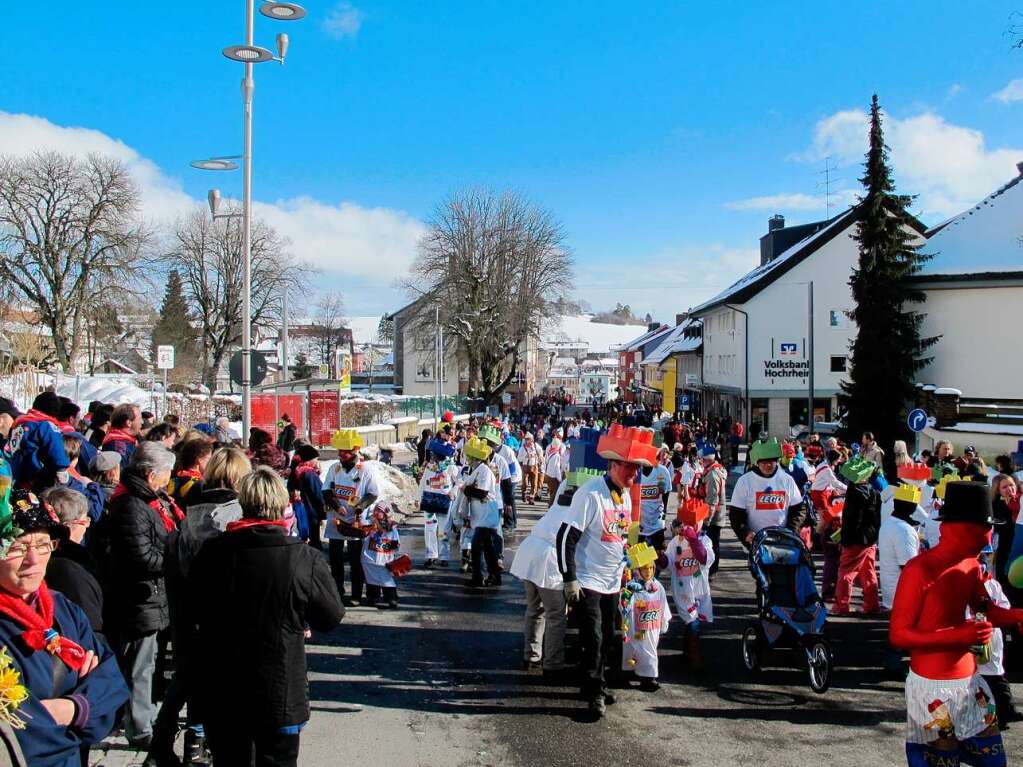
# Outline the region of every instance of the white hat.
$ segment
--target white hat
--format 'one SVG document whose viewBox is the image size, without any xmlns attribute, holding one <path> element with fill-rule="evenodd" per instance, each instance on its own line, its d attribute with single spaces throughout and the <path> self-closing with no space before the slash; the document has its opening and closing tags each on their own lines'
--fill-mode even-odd
<svg viewBox="0 0 1023 767">
<path fill-rule="evenodd" d="M 100 451 L 97 455 L 94 461 L 94 467 L 96 471 L 108 471 L 121 464 L 121 456 L 118 452 L 112 451 Z"/>
</svg>

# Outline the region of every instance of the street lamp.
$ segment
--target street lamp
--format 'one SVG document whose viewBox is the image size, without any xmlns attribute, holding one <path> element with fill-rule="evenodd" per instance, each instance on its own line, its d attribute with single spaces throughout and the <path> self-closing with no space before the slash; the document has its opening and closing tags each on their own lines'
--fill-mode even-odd
<svg viewBox="0 0 1023 767">
<path fill-rule="evenodd" d="M 251 223 L 252 111 L 254 84 L 252 65 L 275 60 L 283 64 L 290 43 L 287 34 L 278 34 L 276 39 L 277 57 L 268 49 L 254 45 L 254 12 L 255 0 L 246 0 L 246 36 L 244 44 L 230 46 L 222 50 L 226 57 L 245 65 L 242 89 L 244 108 L 243 151 L 241 156 L 243 172 L 243 200 L 241 217 L 243 221 L 242 359 L 242 441 L 247 444 L 251 422 Z M 296 3 L 267 0 L 260 5 L 260 13 L 268 18 L 287 21 L 302 19 L 307 13 Z M 191 166 L 198 169 L 219 171 L 237 169 L 236 156 L 194 161 Z M 210 190 L 208 200 L 213 218 L 234 217 L 240 214 L 217 214 L 220 198 L 219 190 Z"/>
</svg>

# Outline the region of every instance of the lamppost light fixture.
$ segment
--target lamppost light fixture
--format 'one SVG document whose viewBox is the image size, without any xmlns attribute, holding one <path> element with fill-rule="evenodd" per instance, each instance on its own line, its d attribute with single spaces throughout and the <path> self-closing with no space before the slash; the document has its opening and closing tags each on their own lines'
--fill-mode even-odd
<svg viewBox="0 0 1023 767">
<path fill-rule="evenodd" d="M 283 33 L 279 33 L 276 37 L 276 44 L 278 55 L 278 61 L 283 65 L 289 44 L 289 39 L 287 34 Z"/>
<path fill-rule="evenodd" d="M 263 3 L 259 9 L 260 13 L 265 16 L 276 20 L 291 21 L 298 20 L 306 16 L 306 11 L 302 6 L 289 2 L 281 2 L 269 1 Z"/>
<path fill-rule="evenodd" d="M 226 158 L 211 158 L 207 159 L 194 161 L 190 163 L 191 167 L 202 170 L 219 171 L 226 171 L 235 170 L 239 167 L 238 163 Z"/>
<path fill-rule="evenodd" d="M 213 218 L 216 219 L 221 197 L 220 191 L 217 189 L 211 189 L 208 193 L 208 204 Z"/>
<path fill-rule="evenodd" d="M 274 60 L 272 52 L 264 48 L 252 45 L 235 45 L 223 49 L 223 55 L 232 60 L 243 63 L 262 63 Z"/>
</svg>

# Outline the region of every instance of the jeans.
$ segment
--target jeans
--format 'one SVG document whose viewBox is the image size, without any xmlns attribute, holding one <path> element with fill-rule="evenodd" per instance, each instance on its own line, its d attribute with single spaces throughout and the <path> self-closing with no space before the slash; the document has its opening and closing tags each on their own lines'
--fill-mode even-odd
<svg viewBox="0 0 1023 767">
<path fill-rule="evenodd" d="M 513 490 L 510 500 L 510 512 L 505 513 L 503 522 L 505 526 L 513 530 L 517 527 L 517 511 L 515 494 Z"/>
<path fill-rule="evenodd" d="M 618 593 L 604 594 L 583 588 L 579 605 L 580 615 L 581 669 L 584 675 L 583 692 L 590 700 L 602 695 L 605 687 L 605 667 L 614 647 L 620 659 L 621 641 L 616 642 L 615 627 L 618 614 Z M 620 660 L 616 667 L 620 668 Z"/>
<path fill-rule="evenodd" d="M 351 599 L 361 600 L 365 581 L 361 560 L 362 544 L 361 540 L 352 540 L 330 539 L 328 543 L 328 556 L 330 568 L 340 596 L 345 596 L 344 578 L 345 561 L 347 561 L 350 570 L 351 590 Z"/>
<path fill-rule="evenodd" d="M 221 725 L 210 723 L 207 727 L 207 742 L 217 767 L 297 767 L 300 735 L 286 735 L 274 732 L 264 733 L 256 733 Z"/>
<path fill-rule="evenodd" d="M 130 688 L 130 697 L 126 707 L 125 722 L 126 737 L 131 741 L 152 735 L 154 719 L 157 711 L 153 698 L 152 689 L 158 649 L 158 634 L 154 632 L 140 638 L 119 643 L 117 656 L 122 673 Z"/>
<path fill-rule="evenodd" d="M 565 668 L 565 650 L 564 643 L 566 628 L 566 605 L 563 590 L 542 588 L 529 581 L 524 581 L 526 596 L 525 625 L 525 644 L 524 659 L 529 662 L 539 662 L 542 656 L 544 670 L 559 670 Z"/>
<path fill-rule="evenodd" d="M 485 560 L 487 572 L 490 577 L 499 580 L 501 576 L 498 566 L 498 547 L 497 542 L 500 538 L 498 531 L 492 528 L 481 528 L 474 529 L 473 534 L 471 551 L 472 565 L 472 581 L 478 583 L 482 582 L 481 560 Z"/>
</svg>

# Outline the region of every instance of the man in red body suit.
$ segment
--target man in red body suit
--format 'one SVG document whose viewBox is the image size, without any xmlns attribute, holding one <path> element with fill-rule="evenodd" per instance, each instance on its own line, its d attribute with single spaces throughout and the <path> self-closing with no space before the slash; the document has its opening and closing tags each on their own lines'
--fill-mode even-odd
<svg viewBox="0 0 1023 767">
<path fill-rule="evenodd" d="M 981 549 L 990 542 L 993 519 L 986 483 L 954 482 L 947 485 L 945 501 L 938 518 L 941 522 L 940 544 L 909 561 L 899 579 L 891 616 L 890 641 L 893 646 L 911 651 L 911 668 L 906 683 L 907 719 L 906 754 L 909 767 L 930 766 L 954 767 L 961 764 L 994 767 L 1006 765 L 1006 755 L 997 723 L 982 700 L 993 700 L 992 693 L 978 671 L 974 648 L 980 648 L 990 640 L 993 626 L 1010 627 L 1023 621 L 1023 610 L 1000 608 L 989 600 L 978 558 Z M 966 620 L 967 607 L 987 619 Z"/>
</svg>

